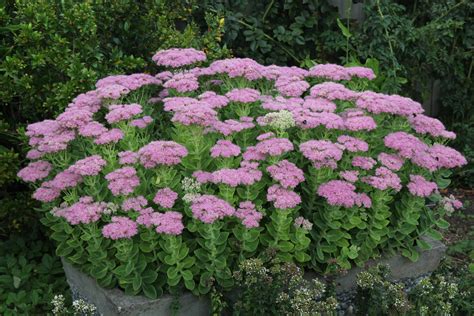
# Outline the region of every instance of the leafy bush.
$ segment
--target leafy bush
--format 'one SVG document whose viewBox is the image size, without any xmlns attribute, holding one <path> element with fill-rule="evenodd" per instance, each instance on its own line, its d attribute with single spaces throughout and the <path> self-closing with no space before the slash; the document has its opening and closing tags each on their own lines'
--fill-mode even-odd
<svg viewBox="0 0 474 316">
<path fill-rule="evenodd" d="M 458 285 L 460 280 L 452 276 L 448 279 L 446 276 L 438 274 L 421 279 L 416 285 L 405 293 L 405 284 L 398 282 L 394 282 L 390 280 L 390 270 L 388 266 L 380 264 L 362 272 L 357 275 L 357 288 L 355 304 L 357 315 L 391 315 L 395 312 L 404 315 L 463 315 L 462 305 L 465 305 L 467 292 L 460 291 Z"/>
<path fill-rule="evenodd" d="M 441 122 L 423 115 L 421 105 L 405 97 L 365 91 L 374 75 L 370 68 L 317 65 L 308 71 L 294 67 L 263 66 L 250 59 L 228 59 L 215 61 L 207 67 L 189 68 L 189 64 L 205 62 L 205 53 L 193 49 L 159 51 L 152 59 L 160 66 L 170 68 L 154 76 L 143 74 L 109 76 L 97 82 L 96 89 L 80 95 L 55 119 L 29 125 L 26 131 L 32 147 L 27 156 L 34 161 L 18 173 L 26 181 L 46 180 L 35 190 L 34 197 L 43 202 L 44 222 L 53 232 L 51 237 L 58 242 L 57 255 L 65 257 L 91 275 L 104 287 L 120 286 L 129 294 L 143 293 L 150 297 L 186 288 L 197 294 L 207 294 L 213 286 L 230 288 L 233 283 L 231 272 L 244 260 L 269 249 L 274 249 L 279 260 L 298 263 L 318 271 L 331 272 L 338 268 L 348 269 L 354 264 L 361 265 L 382 252 L 397 251 L 414 261 L 419 257 L 415 246 L 427 247 L 419 237 L 426 234 L 438 239 L 442 236 L 434 227 L 446 228 L 445 214 L 461 206 L 457 200 L 442 199 L 436 189 L 448 186 L 450 169 L 467 163 L 461 154 L 444 145 L 454 134 L 445 130 Z M 425 197 L 441 201 L 440 206 L 431 210 L 425 204 Z"/>
<path fill-rule="evenodd" d="M 233 315 L 326 315 L 335 313 L 337 302 L 334 297 L 329 295 L 324 284 L 316 279 L 310 281 L 303 279 L 304 271 L 293 263 L 281 262 L 277 260 L 273 259 L 268 262 L 257 259 L 247 259 L 240 264 L 239 269 L 233 274 L 237 284 L 236 289 L 238 296 L 237 302 L 232 305 Z"/>
<path fill-rule="evenodd" d="M 55 293 L 59 292 L 67 293 L 68 289 L 62 268 L 59 258 L 54 255 L 54 249 L 50 243 L 42 241 L 41 233 L 33 228 L 31 228 L 27 237 L 16 234 L 12 234 L 9 240 L 5 241 L 0 241 L 0 302 L 0 311 L 2 315 L 37 314 L 46 314 L 49 310 L 49 303 Z"/>
</svg>

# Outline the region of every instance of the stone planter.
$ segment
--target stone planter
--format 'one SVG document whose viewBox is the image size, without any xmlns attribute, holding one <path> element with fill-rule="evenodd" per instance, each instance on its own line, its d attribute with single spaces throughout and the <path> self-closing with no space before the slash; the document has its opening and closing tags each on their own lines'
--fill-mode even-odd
<svg viewBox="0 0 474 316">
<path fill-rule="evenodd" d="M 152 315 L 156 316 L 165 315 L 171 315 L 170 307 L 173 301 L 173 297 L 169 295 L 165 295 L 157 299 L 152 300 L 141 296 L 131 296 L 125 295 L 120 289 L 103 289 L 97 284 L 95 280 L 81 272 L 62 258 L 63 265 L 67 279 L 73 293 L 73 298 L 82 298 L 96 306 L 99 314 L 104 316 L 115 315 Z M 425 239 L 432 246 L 431 250 L 424 251 L 420 252 L 420 257 L 417 262 L 413 262 L 399 255 L 392 257 L 369 261 L 367 265 L 374 265 L 381 263 L 389 265 L 392 271 L 392 277 L 394 280 L 415 279 L 420 276 L 426 275 L 436 269 L 446 250 L 445 245 L 438 241 Z M 199 316 L 210 315 L 210 302 L 208 298 L 202 297 L 196 297 L 189 293 L 185 293 L 179 299 L 179 310 L 177 315 L 186 315 Z M 364 269 L 356 267 L 350 270 L 344 275 L 336 279 L 336 291 L 340 293 L 349 291 L 355 287 L 356 275 Z M 319 276 L 314 273 L 306 273 L 306 278 L 318 278 Z"/>
<path fill-rule="evenodd" d="M 164 295 L 157 299 L 149 299 L 143 296 L 130 296 L 118 289 L 105 289 L 99 286 L 95 280 L 80 271 L 74 267 L 63 258 L 61 258 L 67 280 L 73 294 L 73 298 L 81 298 L 95 305 L 99 315 L 110 316 L 114 315 L 135 316 L 150 316 L 171 315 L 171 308 L 174 298 L 169 295 Z M 179 309 L 177 315 L 209 316 L 210 312 L 210 301 L 204 297 L 196 297 L 189 292 L 180 296 L 179 301 Z"/>
</svg>

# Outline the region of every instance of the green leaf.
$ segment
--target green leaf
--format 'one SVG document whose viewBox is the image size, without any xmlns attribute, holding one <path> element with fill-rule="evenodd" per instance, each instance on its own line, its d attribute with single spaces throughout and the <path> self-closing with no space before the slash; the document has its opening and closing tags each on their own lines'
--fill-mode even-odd
<svg viewBox="0 0 474 316">
<path fill-rule="evenodd" d="M 60 243 L 56 250 L 56 254 L 61 257 L 65 257 L 70 254 L 73 250 L 74 249 L 70 247 L 65 243 Z"/>
<path fill-rule="evenodd" d="M 285 252 L 290 252 L 294 247 L 294 245 L 290 242 L 286 241 L 282 241 L 278 243 L 277 247 L 280 251 Z"/>
<path fill-rule="evenodd" d="M 418 247 L 423 250 L 429 250 L 433 247 L 431 245 L 422 239 L 417 239 L 417 241 L 416 242 Z"/>
<path fill-rule="evenodd" d="M 442 234 L 435 230 L 430 228 L 426 233 L 428 236 L 436 240 L 441 240 L 443 236 L 442 235 Z"/>
<path fill-rule="evenodd" d="M 446 229 L 450 226 L 449 222 L 443 219 L 441 219 L 436 222 L 436 224 L 437 226 L 442 229 Z"/>
<path fill-rule="evenodd" d="M 133 285 L 133 290 L 136 291 L 140 290 L 140 289 L 142 285 L 142 279 L 139 275 L 135 275 L 134 279 L 133 277 L 132 287 Z"/>
<path fill-rule="evenodd" d="M 183 270 L 185 271 L 181 271 L 181 274 L 184 280 L 189 280 L 193 279 L 193 275 L 191 271 L 189 270 Z"/>
<path fill-rule="evenodd" d="M 349 30 L 342 22 L 338 17 L 337 19 L 337 24 L 338 26 L 342 32 L 345 38 L 350 38 L 352 35 Z"/>
<path fill-rule="evenodd" d="M 20 286 L 21 282 L 21 278 L 17 277 L 18 276 L 13 276 L 13 285 L 15 289 L 18 289 Z"/>
<path fill-rule="evenodd" d="M 150 284 L 143 283 L 145 284 L 142 285 L 142 289 L 146 297 L 150 298 L 151 299 L 156 299 L 158 295 L 154 285 Z"/>
</svg>

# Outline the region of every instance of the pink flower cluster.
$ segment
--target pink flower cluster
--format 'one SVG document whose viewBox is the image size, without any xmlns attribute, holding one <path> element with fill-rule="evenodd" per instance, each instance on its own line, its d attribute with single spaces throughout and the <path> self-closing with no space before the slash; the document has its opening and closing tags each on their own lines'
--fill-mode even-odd
<svg viewBox="0 0 474 316">
<path fill-rule="evenodd" d="M 364 152 L 368 151 L 369 147 L 368 143 L 358 138 L 346 135 L 342 135 L 337 138 L 337 142 L 342 145 L 344 149 L 350 152 Z"/>
<path fill-rule="evenodd" d="M 426 197 L 430 196 L 433 192 L 437 191 L 438 187 L 436 183 L 434 182 L 427 181 L 423 176 L 419 175 L 410 175 L 410 181 L 407 186 L 408 189 L 410 193 L 416 196 L 421 197 Z"/>
<path fill-rule="evenodd" d="M 101 156 L 97 155 L 93 155 L 80 160 L 79 160 L 68 168 L 69 171 L 78 175 L 83 176 L 93 176 L 98 175 L 103 168 L 107 163 Z"/>
<path fill-rule="evenodd" d="M 358 108 L 363 109 L 375 114 L 386 113 L 408 117 L 415 114 L 420 114 L 424 111 L 422 107 L 419 103 L 408 98 L 397 95 L 388 95 L 380 93 L 369 91 L 363 91 L 357 96 L 356 105 Z"/>
<path fill-rule="evenodd" d="M 158 51 L 152 58 L 155 63 L 160 66 L 164 66 L 173 68 L 177 68 L 189 65 L 206 60 L 206 55 L 204 52 L 191 48 L 183 48 L 185 49 L 177 48 L 173 48 L 171 49 Z"/>
<path fill-rule="evenodd" d="M 189 92 L 197 90 L 199 86 L 198 78 L 194 75 L 190 73 L 176 73 L 172 78 L 165 82 L 164 87 L 170 89 L 174 89 L 178 91 L 179 92 Z"/>
<path fill-rule="evenodd" d="M 105 225 L 102 230 L 102 233 L 104 237 L 114 240 L 125 238 L 130 238 L 134 236 L 138 233 L 138 226 L 136 222 L 127 217 L 119 216 L 113 216 L 111 219 L 111 223 Z"/>
<path fill-rule="evenodd" d="M 339 65 L 333 64 L 320 64 L 312 67 L 309 71 L 308 76 L 313 77 L 324 78 L 337 81 L 342 80 L 351 80 L 352 77 L 365 78 L 371 80 L 375 78 L 375 75 L 372 69 L 364 67 L 344 67 Z"/>
<path fill-rule="evenodd" d="M 241 148 L 230 141 L 226 140 L 218 140 L 216 144 L 211 149 L 211 157 L 215 158 L 220 157 L 227 158 L 234 157 L 238 156 L 241 152 Z"/>
<path fill-rule="evenodd" d="M 275 83 L 275 86 L 281 95 L 289 97 L 299 97 L 310 87 L 309 83 L 302 79 L 298 76 L 279 76 Z"/>
<path fill-rule="evenodd" d="M 295 207 L 301 203 L 301 197 L 295 192 L 291 190 L 285 188 L 277 184 L 276 184 L 269 187 L 267 193 L 267 200 L 270 202 L 274 202 L 274 207 L 278 209 L 286 209 Z"/>
<path fill-rule="evenodd" d="M 35 162 L 31 162 L 24 168 L 19 171 L 17 175 L 19 177 L 24 181 L 29 182 L 33 182 L 46 178 L 49 174 L 52 168 L 52 166 L 49 162 L 45 161 L 37 161 Z"/>
<path fill-rule="evenodd" d="M 194 218 L 201 221 L 205 223 L 211 224 L 217 220 L 221 219 L 227 216 L 231 216 L 235 214 L 235 209 L 227 202 L 212 195 L 203 195 L 195 198 L 192 202 L 191 207 L 192 213 Z"/>
<path fill-rule="evenodd" d="M 141 196 L 136 196 L 138 197 L 131 197 L 123 201 L 122 206 L 121 206 L 124 211 L 128 211 L 132 210 L 137 211 L 137 212 L 142 210 L 143 208 L 147 206 L 148 202 L 145 197 Z"/>
<path fill-rule="evenodd" d="M 142 108 L 140 104 L 132 103 L 134 104 L 114 104 L 109 106 L 109 113 L 106 114 L 105 118 L 109 124 L 117 123 L 124 120 L 128 120 L 137 115 L 142 113 Z"/>
<path fill-rule="evenodd" d="M 304 176 L 304 172 L 294 164 L 286 160 L 283 160 L 272 166 L 267 167 L 267 170 L 270 174 L 273 179 L 279 182 L 280 185 L 284 188 L 295 188 L 297 185 L 305 180 Z"/>
<path fill-rule="evenodd" d="M 355 192 L 356 187 L 351 183 L 345 181 L 339 180 L 332 180 L 328 182 L 320 185 L 317 191 L 318 195 L 324 197 L 330 205 L 337 206 L 341 206 L 349 208 L 356 206 L 370 208 L 372 204 L 371 199 L 364 193 L 359 193 Z"/>
<path fill-rule="evenodd" d="M 175 142 L 171 141 L 153 141 L 141 148 L 138 152 L 139 160 L 142 165 L 146 168 L 153 168 L 159 165 L 164 165 L 168 166 L 175 165 L 180 163 L 183 157 L 187 156 L 188 152 L 185 147 Z"/>
<path fill-rule="evenodd" d="M 111 85 L 119 85 L 123 86 L 131 91 L 139 89 L 143 86 L 150 85 L 159 85 L 163 82 L 161 80 L 151 75 L 143 73 L 136 73 L 138 74 L 124 75 L 114 75 L 106 77 L 97 81 L 96 86 L 98 88 L 102 88 Z"/>
<path fill-rule="evenodd" d="M 258 168 L 258 163 L 253 162 L 243 161 L 240 168 L 235 169 L 225 168 L 213 172 L 197 171 L 192 174 L 197 180 L 198 182 L 203 183 L 225 184 L 232 187 L 236 187 L 240 185 L 248 186 L 253 184 L 261 180 L 262 176 L 262 172 Z"/>
<path fill-rule="evenodd" d="M 402 186 L 401 185 L 401 181 L 397 174 L 385 167 L 380 167 L 375 170 L 375 175 L 362 178 L 362 182 L 364 182 L 380 190 L 393 189 L 396 191 L 400 191 Z"/>
<path fill-rule="evenodd" d="M 251 103 L 256 101 L 259 100 L 260 96 L 260 92 L 254 89 L 248 88 L 244 88 L 242 89 L 234 89 L 225 94 L 227 95 L 226 96 L 230 101 L 244 103 Z"/>
<path fill-rule="evenodd" d="M 153 200 L 156 204 L 164 208 L 171 208 L 174 206 L 175 202 L 178 197 L 178 194 L 169 188 L 164 188 L 159 190 L 158 191 Z"/>
<path fill-rule="evenodd" d="M 333 169 L 337 168 L 337 162 L 342 159 L 343 151 L 344 147 L 326 140 L 311 140 L 300 144 L 300 151 L 303 155 L 303 156 L 312 161 L 314 167 L 318 169 L 323 167 L 327 167 Z"/>
<path fill-rule="evenodd" d="M 108 180 L 108 187 L 111 191 L 114 196 L 121 195 L 127 195 L 133 192 L 136 187 L 140 184 L 140 180 L 134 167 L 124 167 L 123 168 L 117 169 L 110 173 L 105 176 L 106 180 Z"/>
<path fill-rule="evenodd" d="M 84 196 L 79 199 L 79 201 L 69 206 L 60 207 L 59 209 L 53 209 L 53 215 L 64 218 L 66 221 L 72 225 L 83 224 L 87 224 L 91 223 L 96 222 L 100 219 L 102 214 L 107 207 L 107 203 L 103 202 L 94 202 L 93 198 L 89 196 Z"/>
<path fill-rule="evenodd" d="M 259 223 L 263 216 L 263 214 L 257 210 L 256 210 L 255 206 L 252 202 L 248 201 L 243 201 L 245 202 L 240 202 L 239 207 L 235 212 L 235 216 L 240 219 L 241 219 L 242 223 L 245 227 L 250 228 L 258 227 Z"/>
</svg>

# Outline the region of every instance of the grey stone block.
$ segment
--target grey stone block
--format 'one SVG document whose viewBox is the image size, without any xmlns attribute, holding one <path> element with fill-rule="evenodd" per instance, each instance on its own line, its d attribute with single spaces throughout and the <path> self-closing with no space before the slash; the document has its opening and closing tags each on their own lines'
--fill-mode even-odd
<svg viewBox="0 0 474 316">
<path fill-rule="evenodd" d="M 373 266 L 379 264 L 379 263 L 388 265 L 391 270 L 391 280 L 400 280 L 410 278 L 415 278 L 421 275 L 425 275 L 435 270 L 439 264 L 446 251 L 446 247 L 442 242 L 427 238 L 422 238 L 433 247 L 430 250 L 420 251 L 420 257 L 415 263 L 400 255 L 373 260 L 367 262 L 366 266 Z M 349 290 L 355 287 L 356 283 L 356 277 L 359 272 L 364 271 L 364 268 L 354 267 L 342 276 L 335 279 L 336 286 L 336 290 L 338 293 Z"/>
<path fill-rule="evenodd" d="M 117 315 L 132 316 L 130 315 L 150 316 L 171 315 L 171 311 L 170 307 L 173 301 L 173 297 L 169 295 L 164 295 L 157 299 L 149 299 L 143 296 L 130 296 L 118 289 L 105 289 L 100 287 L 95 280 L 80 271 L 74 267 L 63 258 L 61 257 L 68 284 L 78 292 L 78 295 L 96 306 L 98 313 L 105 316 Z M 206 316 L 210 314 L 210 301 L 204 297 L 196 297 L 189 292 L 180 296 L 179 301 L 179 310 L 177 314 L 183 316 L 187 315 L 198 316 Z"/>
<path fill-rule="evenodd" d="M 128 296 L 118 289 L 102 289 L 95 280 L 78 270 L 62 258 L 63 265 L 68 282 L 78 295 L 96 306 L 98 313 L 105 316 L 114 315 L 152 315 L 156 316 L 165 315 L 171 315 L 170 307 L 173 301 L 173 297 L 165 295 L 157 299 L 152 300 L 142 296 Z M 435 270 L 438 266 L 446 250 L 446 246 L 442 242 L 424 238 L 432 246 L 432 250 L 420 251 L 420 256 L 418 262 L 412 262 L 408 259 L 399 255 L 369 261 L 366 266 L 372 266 L 380 263 L 390 265 L 393 280 L 412 279 L 422 275 L 426 275 Z M 186 293 L 179 298 L 179 310 L 178 315 L 183 315 L 199 316 L 210 315 L 210 302 L 208 298 L 195 296 L 190 293 Z M 354 288 L 356 283 L 356 275 L 365 269 L 357 267 L 350 270 L 344 275 L 336 278 L 336 291 L 340 293 L 348 291 Z M 306 279 L 322 278 L 316 274 L 309 272 L 304 275 Z"/>
</svg>

